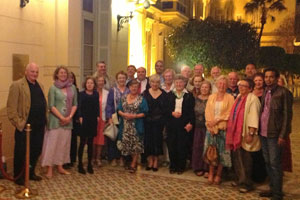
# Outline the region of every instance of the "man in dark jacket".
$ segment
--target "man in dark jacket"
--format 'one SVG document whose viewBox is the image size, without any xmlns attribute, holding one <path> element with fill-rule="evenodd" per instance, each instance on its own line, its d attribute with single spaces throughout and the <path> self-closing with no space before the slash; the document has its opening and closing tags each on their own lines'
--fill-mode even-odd
<svg viewBox="0 0 300 200">
<path fill-rule="evenodd" d="M 270 197 L 275 200 L 281 200 L 283 197 L 282 188 L 283 176 L 281 158 L 282 148 L 285 143 L 285 139 L 290 130 L 291 122 L 291 110 L 292 112 L 291 104 L 289 104 L 291 96 L 286 88 L 276 85 L 280 74 L 276 69 L 268 68 L 264 70 L 264 79 L 266 87 L 264 94 L 262 98 L 262 105 L 260 121 L 260 131 L 262 146 L 263 155 L 265 160 L 266 166 L 267 171 L 270 178 L 270 191 L 260 193 L 260 197 Z"/>
</svg>

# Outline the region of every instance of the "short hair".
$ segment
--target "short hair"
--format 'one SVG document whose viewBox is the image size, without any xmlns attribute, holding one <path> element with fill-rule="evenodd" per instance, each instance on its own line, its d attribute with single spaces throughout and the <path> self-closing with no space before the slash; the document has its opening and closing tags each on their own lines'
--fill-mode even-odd
<svg viewBox="0 0 300 200">
<path fill-rule="evenodd" d="M 94 90 L 96 87 L 96 79 L 95 81 L 94 77 L 90 76 L 86 76 L 88 77 L 85 77 L 85 79 L 83 83 L 82 82 L 82 86 L 86 91 L 86 84 L 88 80 L 92 80 L 94 84 Z"/>
<path fill-rule="evenodd" d="M 117 81 L 118 76 L 120 75 L 124 75 L 126 78 L 127 80 L 128 75 L 127 77 L 127 73 L 122 70 L 118 72 L 117 72 L 115 77 Z"/>
<path fill-rule="evenodd" d="M 141 66 L 142 67 L 139 67 L 135 70 L 143 69 L 146 73 L 146 68 Z"/>
<path fill-rule="evenodd" d="M 159 81 L 160 83 L 160 76 L 158 74 L 154 74 L 149 77 L 150 82 L 155 81 Z"/>
<path fill-rule="evenodd" d="M 260 72 L 257 72 L 255 75 L 254 73 L 253 80 L 257 77 L 261 77 L 264 81 L 264 74 Z"/>
<path fill-rule="evenodd" d="M 274 68 L 271 67 L 267 68 L 264 70 L 264 77 L 267 71 L 268 73 L 270 71 L 275 73 L 275 77 L 278 78 L 280 77 L 280 74 L 278 70 Z"/>
<path fill-rule="evenodd" d="M 212 87 L 211 82 L 210 82 L 206 80 L 205 80 L 200 84 L 200 88 L 203 87 L 201 86 L 205 84 L 209 85 L 210 89 L 210 92 L 209 93 L 213 92 L 212 91 Z"/>
<path fill-rule="evenodd" d="M 162 63 L 160 64 L 164 65 L 164 62 L 161 60 L 157 60 L 155 63 L 155 67 L 158 63 Z"/>
<path fill-rule="evenodd" d="M 98 84 L 98 79 L 101 78 L 105 79 L 104 80 L 104 84 L 106 84 L 106 81 L 105 76 L 100 75 L 96 77 L 96 81 Z"/>
<path fill-rule="evenodd" d="M 224 80 L 225 80 L 228 86 L 228 78 L 225 76 L 224 75 L 220 75 L 216 80 L 216 85 L 219 81 Z"/>
<path fill-rule="evenodd" d="M 64 66 L 58 66 L 55 70 L 53 75 L 53 79 L 54 81 L 58 79 L 57 74 L 58 76 L 58 74 L 61 69 L 65 70 L 67 74 L 67 78 L 69 78 L 69 70 Z"/>
<path fill-rule="evenodd" d="M 98 61 L 97 63 L 96 61 L 96 66 L 98 66 L 98 64 L 105 64 L 106 65 L 105 61 Z"/>
<path fill-rule="evenodd" d="M 169 68 L 167 69 L 163 72 L 163 77 L 164 77 L 166 73 L 172 73 L 173 78 L 174 78 L 176 74 L 174 70 Z"/>
<path fill-rule="evenodd" d="M 128 82 L 128 87 L 129 87 L 136 84 L 139 85 L 139 82 L 135 79 L 133 79 Z"/>
<path fill-rule="evenodd" d="M 174 78 L 174 82 L 177 80 L 181 80 L 186 84 L 188 80 L 187 81 L 187 77 L 186 79 L 183 75 L 179 74 L 176 74 Z"/>
<path fill-rule="evenodd" d="M 130 68 L 134 68 L 135 71 L 137 71 L 136 67 L 133 65 L 128 65 L 127 70 Z"/>
<path fill-rule="evenodd" d="M 74 83 L 73 83 L 77 88 L 77 82 L 75 74 L 71 71 L 69 72 L 72 77 L 73 77 L 74 81 Z"/>
<path fill-rule="evenodd" d="M 249 78 L 244 78 L 239 81 L 246 81 L 248 83 L 250 90 L 254 90 L 253 89 L 255 85 L 253 80 Z"/>
</svg>

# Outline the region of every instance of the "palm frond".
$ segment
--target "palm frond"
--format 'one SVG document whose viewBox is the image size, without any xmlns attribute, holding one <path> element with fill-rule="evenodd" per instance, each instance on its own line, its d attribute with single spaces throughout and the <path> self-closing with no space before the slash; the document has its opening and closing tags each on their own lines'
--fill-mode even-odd
<svg viewBox="0 0 300 200">
<path fill-rule="evenodd" d="M 244 5 L 244 9 L 247 15 L 247 13 L 252 13 L 258 10 L 260 6 L 259 7 L 260 3 L 260 0 L 253 0 L 250 2 L 246 3 L 245 7 Z"/>
<path fill-rule="evenodd" d="M 283 1 L 282 0 L 278 0 L 276 1 L 269 6 L 270 11 L 271 10 L 275 10 L 279 11 L 279 12 L 287 9 L 283 3 Z"/>
</svg>

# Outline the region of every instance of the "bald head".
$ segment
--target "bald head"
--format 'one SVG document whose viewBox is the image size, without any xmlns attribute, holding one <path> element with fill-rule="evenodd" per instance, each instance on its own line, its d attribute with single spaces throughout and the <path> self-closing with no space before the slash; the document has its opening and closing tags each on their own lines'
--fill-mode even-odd
<svg viewBox="0 0 300 200">
<path fill-rule="evenodd" d="M 25 75 L 28 81 L 32 83 L 35 83 L 38 77 L 39 72 L 39 68 L 37 64 L 32 62 L 33 63 L 29 63 L 26 67 L 25 71 Z"/>
<path fill-rule="evenodd" d="M 230 72 L 228 75 L 228 86 L 232 89 L 236 88 L 237 86 L 237 84 L 239 80 L 238 73 L 236 72 Z"/>
</svg>

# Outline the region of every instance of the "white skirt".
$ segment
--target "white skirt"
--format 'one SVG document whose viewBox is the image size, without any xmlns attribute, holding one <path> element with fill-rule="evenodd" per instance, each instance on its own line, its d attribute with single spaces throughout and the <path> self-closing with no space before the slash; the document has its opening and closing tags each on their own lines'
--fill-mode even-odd
<svg viewBox="0 0 300 200">
<path fill-rule="evenodd" d="M 71 129 L 57 128 L 59 129 L 55 129 L 47 130 L 44 137 L 43 147 L 41 159 L 41 164 L 43 167 L 45 166 L 62 165 L 70 162 L 70 155 L 71 133 Z"/>
</svg>

